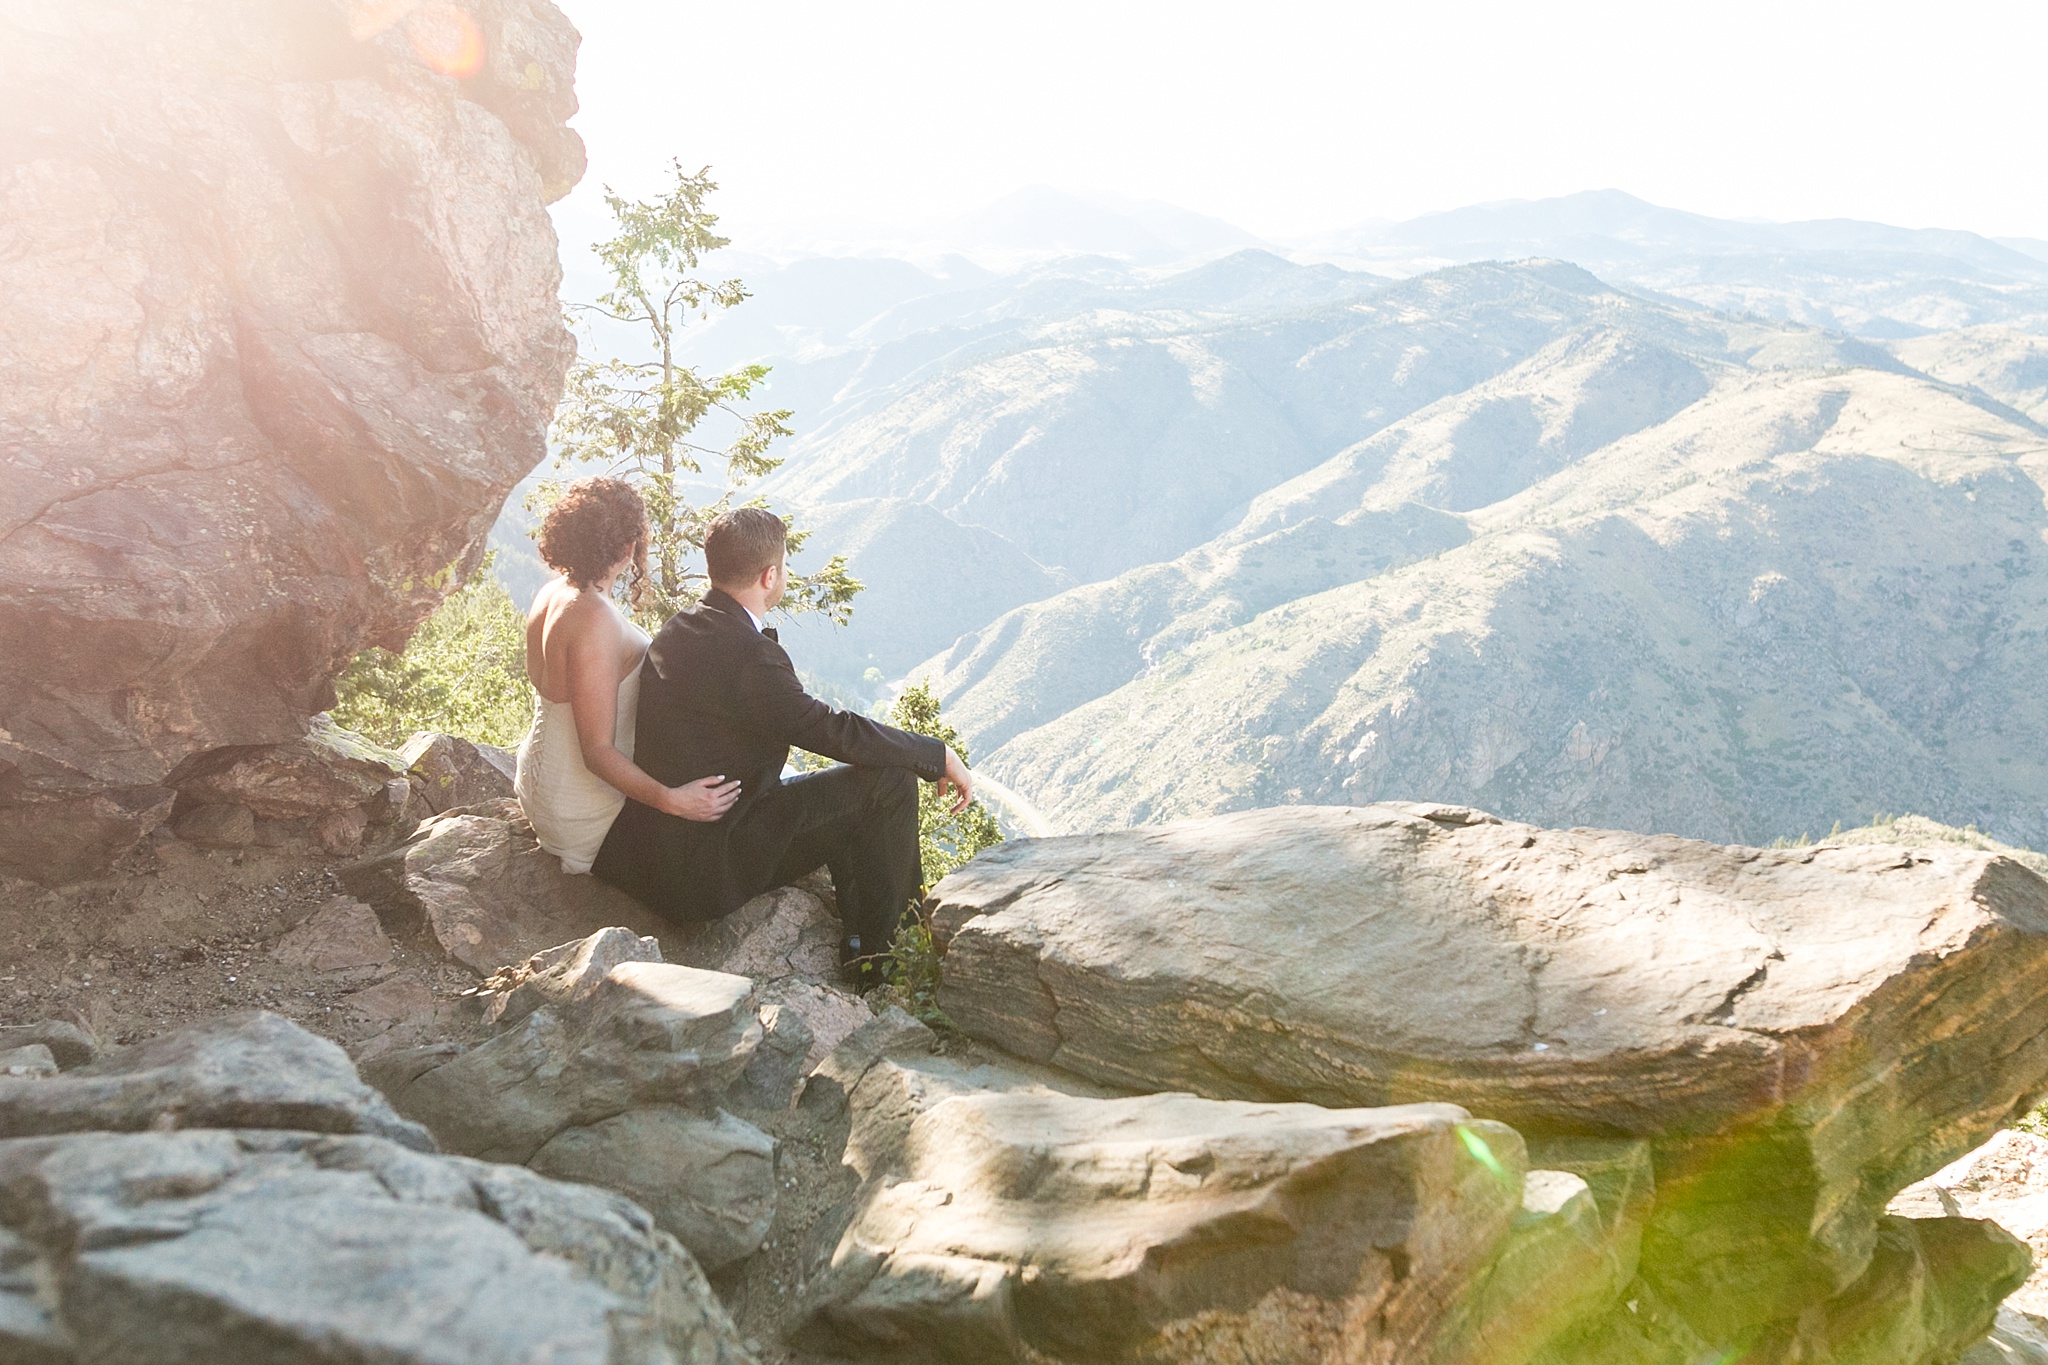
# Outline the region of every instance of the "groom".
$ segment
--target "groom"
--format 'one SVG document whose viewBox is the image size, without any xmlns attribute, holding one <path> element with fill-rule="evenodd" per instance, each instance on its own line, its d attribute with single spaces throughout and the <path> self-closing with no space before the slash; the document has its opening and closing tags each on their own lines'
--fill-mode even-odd
<svg viewBox="0 0 2048 1365">
<path fill-rule="evenodd" d="M 912 734 L 835 708 L 807 695 L 766 616 L 782 599 L 787 581 L 785 523 L 763 508 L 741 507 L 714 519 L 703 542 L 711 588 L 698 605 L 675 614 L 652 641 L 642 675 L 633 760 L 657 781 L 673 787 L 713 774 L 739 783 L 740 797 L 724 818 L 694 823 L 628 800 L 596 857 L 592 872 L 674 920 L 705 921 L 726 915 L 754 896 L 827 865 L 832 875 L 843 928 L 841 967 L 858 984 L 874 983 L 901 918 L 921 887 L 916 778 L 934 782 L 959 811 L 971 801 L 971 775 L 956 753 L 936 739 Z M 792 745 L 851 765 L 782 778 Z"/>
</svg>

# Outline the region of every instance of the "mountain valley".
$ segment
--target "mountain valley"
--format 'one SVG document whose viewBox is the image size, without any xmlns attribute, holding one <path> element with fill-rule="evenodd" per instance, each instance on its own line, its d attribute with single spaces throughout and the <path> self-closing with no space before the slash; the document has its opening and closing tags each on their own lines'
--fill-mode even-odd
<svg viewBox="0 0 2048 1365">
<path fill-rule="evenodd" d="M 1597 195 L 1436 216 L 1357 237 L 1337 259 L 1378 269 L 1534 247 L 1577 259 L 1476 260 L 1399 279 L 1251 248 L 1175 271 L 1098 256 L 1047 260 L 1002 274 L 967 261 L 801 260 L 756 275 L 756 299 L 698 330 L 686 359 L 711 367 L 771 360 L 770 402 L 795 409 L 798 434 L 765 491 L 817 532 L 807 556 L 843 552 L 865 586 L 850 626 L 791 619 L 783 636 L 814 685 L 858 707 L 929 678 L 982 766 L 1065 829 L 1109 827 L 1272 804 L 1459 799 L 1518 818 L 1766 842 L 1909 809 L 2021 842 L 2048 841 L 2048 776 L 2035 761 L 2048 721 L 2022 681 L 2048 667 L 2040 589 L 2048 338 L 2031 330 L 2048 263 L 1985 238 L 1850 224 L 1736 225 Z M 1855 313 L 1849 298 L 1922 301 Z"/>
</svg>

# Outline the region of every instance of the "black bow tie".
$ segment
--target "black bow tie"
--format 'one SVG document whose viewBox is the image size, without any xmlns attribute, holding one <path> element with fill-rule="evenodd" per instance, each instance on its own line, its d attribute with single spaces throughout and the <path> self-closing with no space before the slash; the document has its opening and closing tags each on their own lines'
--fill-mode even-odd
<svg viewBox="0 0 2048 1365">
<path fill-rule="evenodd" d="M 779 636 L 777 628 L 769 626 L 762 626 L 761 633 L 768 639 L 779 643 Z"/>
</svg>

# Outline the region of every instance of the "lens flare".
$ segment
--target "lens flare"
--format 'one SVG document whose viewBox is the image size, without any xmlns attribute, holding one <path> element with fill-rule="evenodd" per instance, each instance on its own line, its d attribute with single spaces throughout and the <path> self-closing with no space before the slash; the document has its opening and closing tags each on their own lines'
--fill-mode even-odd
<svg viewBox="0 0 2048 1365">
<path fill-rule="evenodd" d="M 389 30 L 419 6 L 422 0 L 352 0 L 348 7 L 348 25 L 351 36 L 358 41 L 367 41 Z"/>
<path fill-rule="evenodd" d="M 405 31 L 415 51 L 430 68 L 441 74 L 460 79 L 475 75 L 482 67 L 485 55 L 483 34 L 475 19 L 467 10 L 448 4 L 431 4 L 413 11 L 405 20 Z"/>
<path fill-rule="evenodd" d="M 1464 1125 L 1457 1125 L 1455 1131 L 1470 1155 L 1492 1174 L 1505 1183 L 1513 1179 L 1480 1135 Z"/>
</svg>

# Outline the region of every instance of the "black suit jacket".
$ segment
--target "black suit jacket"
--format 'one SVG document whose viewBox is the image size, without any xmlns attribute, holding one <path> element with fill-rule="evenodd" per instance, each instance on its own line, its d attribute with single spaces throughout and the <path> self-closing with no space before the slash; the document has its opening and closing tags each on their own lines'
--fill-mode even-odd
<svg viewBox="0 0 2048 1365">
<path fill-rule="evenodd" d="M 941 743 L 834 708 L 806 693 L 788 656 L 774 637 L 757 630 L 744 607 L 714 587 L 699 604 L 674 615 L 652 641 L 641 676 L 634 759 L 651 777 L 670 787 L 715 774 L 742 780 L 742 798 L 717 822 L 690 822 L 629 800 L 614 823 L 592 870 L 659 911 L 691 921 L 722 916 L 765 888 L 774 860 L 788 841 L 786 832 L 764 827 L 755 807 L 778 785 L 792 746 L 851 764 L 904 767 L 933 782 L 944 774 L 945 749 Z"/>
</svg>

